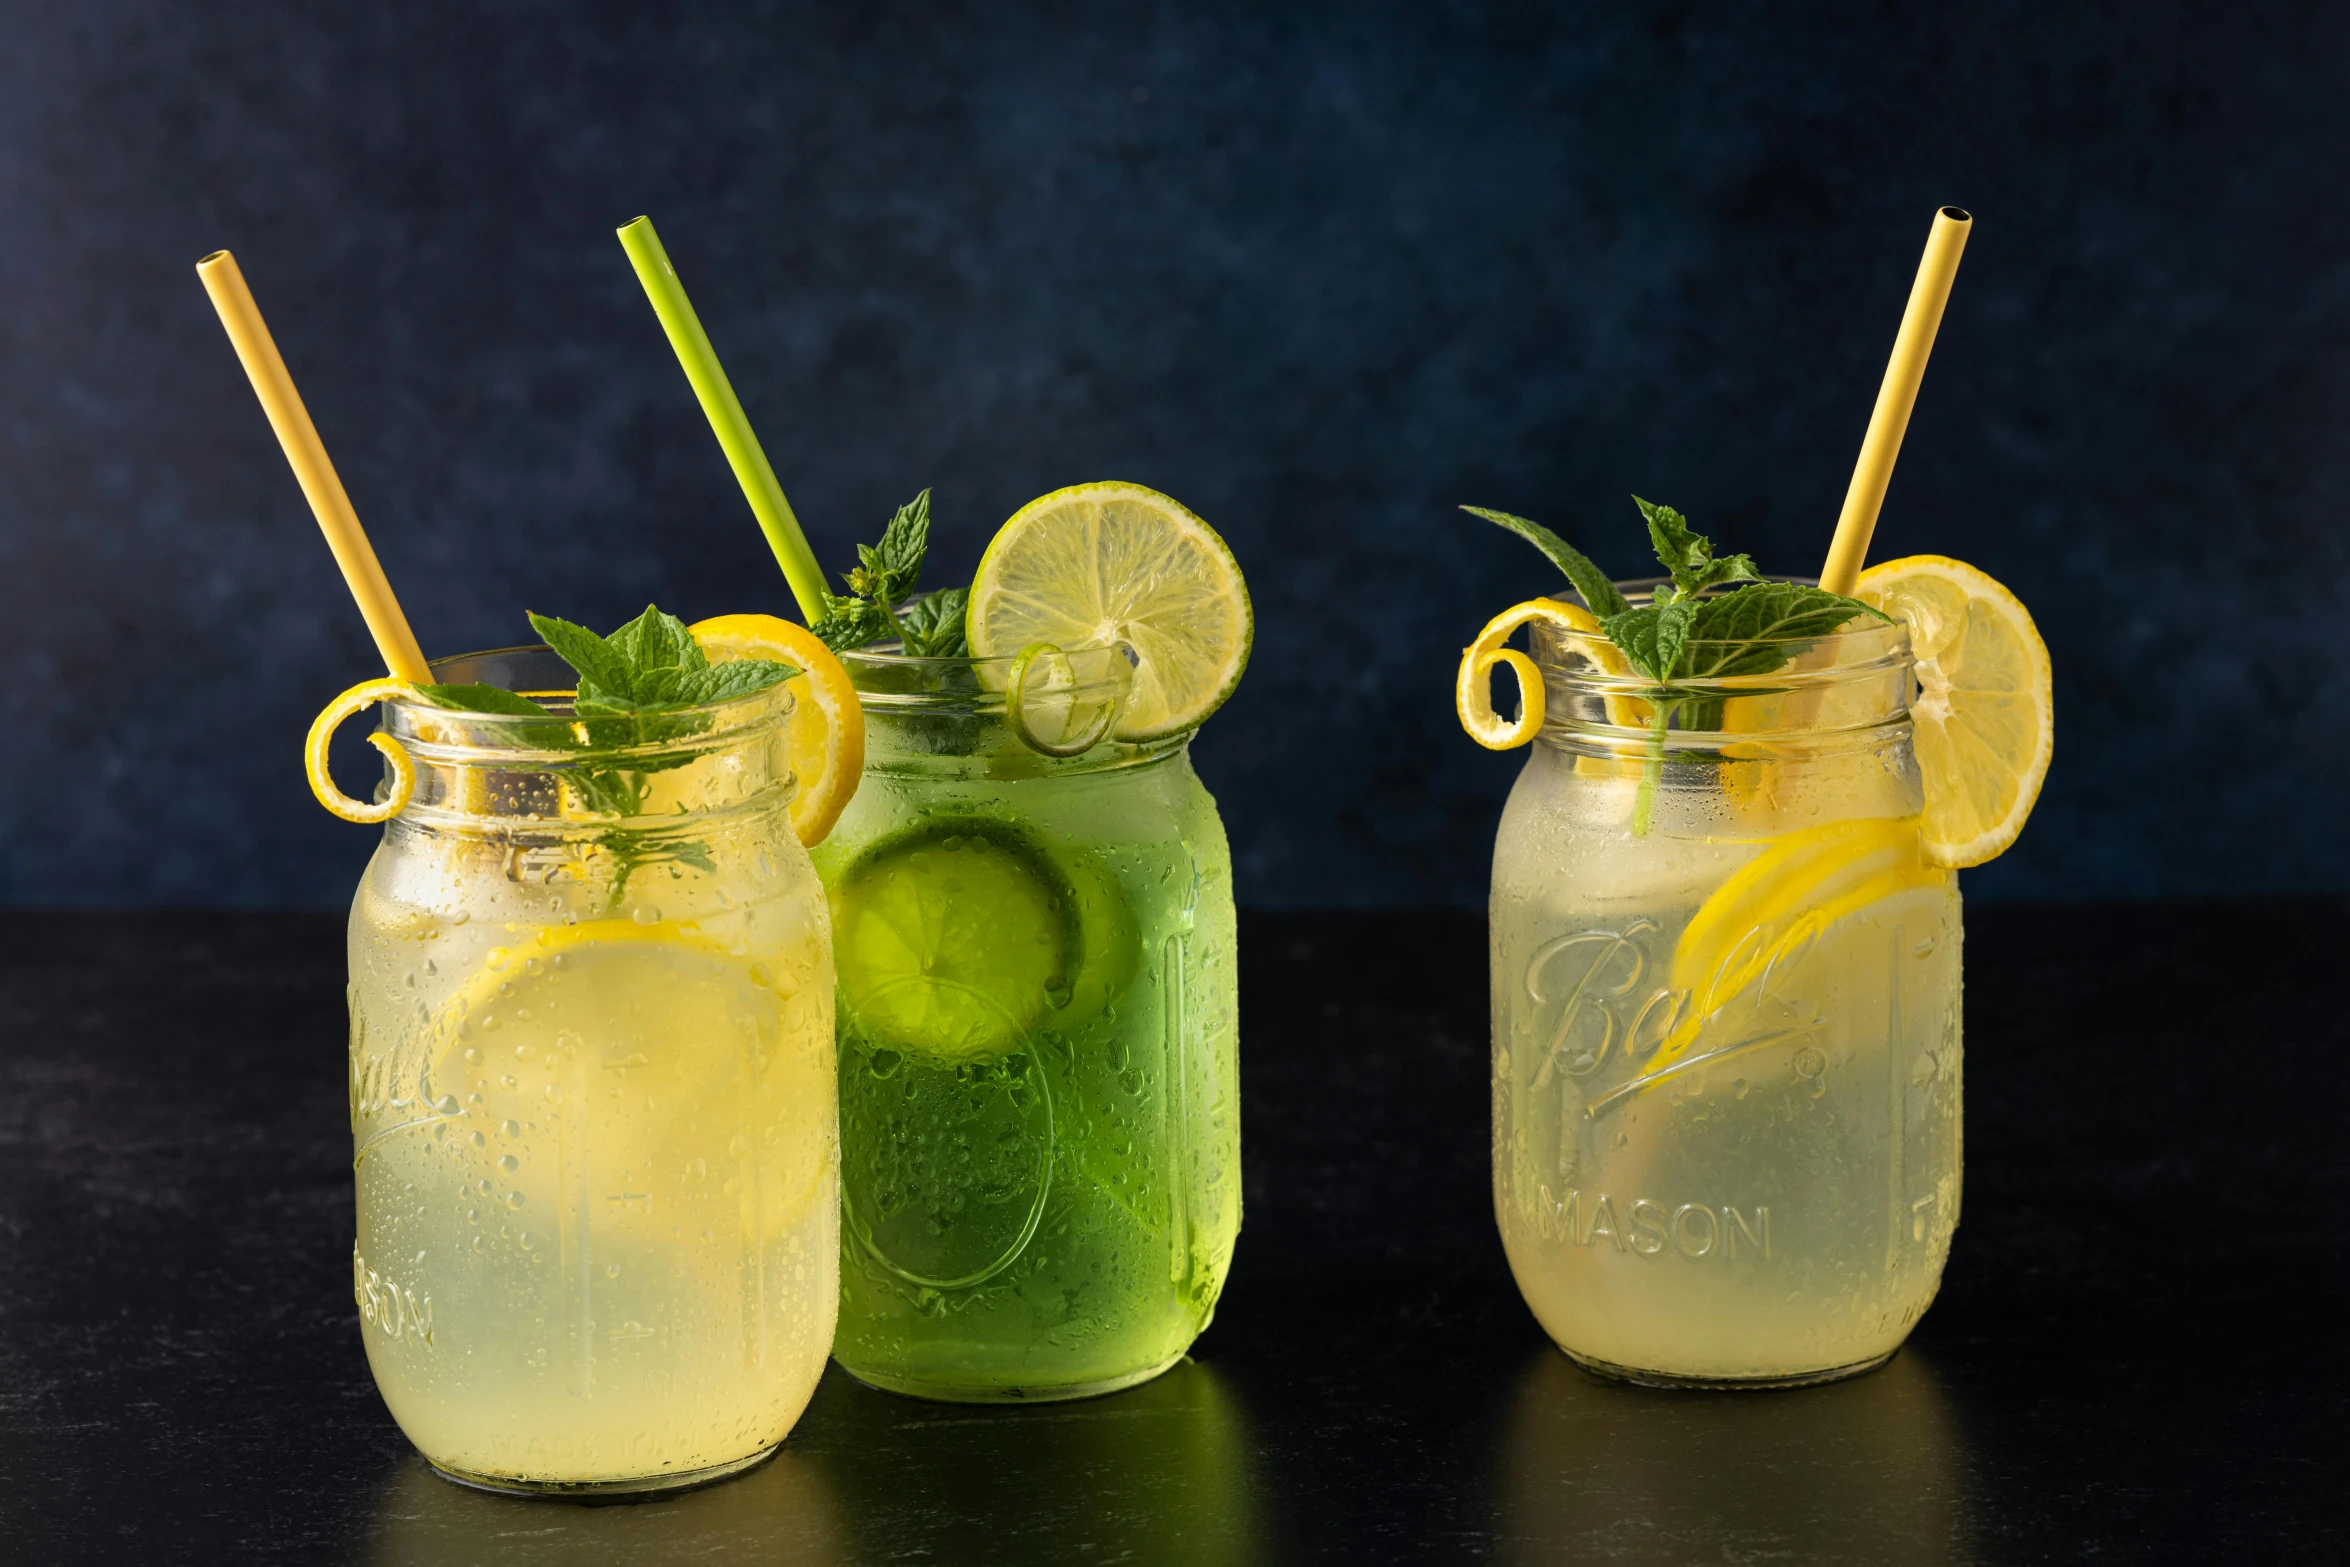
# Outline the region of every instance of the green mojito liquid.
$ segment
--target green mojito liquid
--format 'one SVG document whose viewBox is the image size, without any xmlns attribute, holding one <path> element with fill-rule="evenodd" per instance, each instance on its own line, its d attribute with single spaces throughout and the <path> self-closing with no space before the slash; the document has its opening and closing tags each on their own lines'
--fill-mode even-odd
<svg viewBox="0 0 2350 1567">
<path fill-rule="evenodd" d="M 1104 1392 L 1149 1378 L 1179 1358 L 1213 1315 L 1240 1221 L 1233 911 L 1226 837 L 1180 737 L 1142 744 L 1101 743 L 1078 757 L 1049 757 L 1023 744 L 1003 718 L 1003 671 L 966 660 L 920 660 L 862 652 L 844 655 L 867 716 L 863 787 L 814 856 L 831 901 L 837 954 L 844 1218 L 841 1317 L 833 1353 L 858 1378 L 894 1391 L 955 1400 L 1057 1399 Z"/>
</svg>

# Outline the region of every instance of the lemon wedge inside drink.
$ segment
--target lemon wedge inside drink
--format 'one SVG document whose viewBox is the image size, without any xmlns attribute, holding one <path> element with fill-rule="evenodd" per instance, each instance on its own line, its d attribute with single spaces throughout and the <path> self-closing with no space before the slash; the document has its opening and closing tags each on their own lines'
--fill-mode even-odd
<svg viewBox="0 0 2350 1567">
<path fill-rule="evenodd" d="M 1920 689 L 1910 713 L 1926 799 L 1923 824 L 1926 858 L 1935 866 L 1962 868 L 1985 863 L 2013 845 L 2038 798 L 2053 752 L 2052 670 L 2047 650 L 2027 610 L 2006 588 L 1976 568 L 1944 556 L 1920 555 L 1885 562 L 1862 573 L 1852 596 L 1907 625 Z"/>
<path fill-rule="evenodd" d="M 1101 482 L 1064 488 L 1031 502 L 1005 523 L 982 557 L 970 591 L 965 626 L 976 659 L 1009 657 L 1042 642 L 1069 651 L 1124 642 L 1138 657 L 1131 694 L 1111 734 L 1132 743 L 1179 734 L 1199 725 L 1227 699 L 1242 676 L 1253 642 L 1253 611 L 1238 564 L 1221 538 L 1200 518 L 1166 495 L 1132 483 Z"/>
</svg>

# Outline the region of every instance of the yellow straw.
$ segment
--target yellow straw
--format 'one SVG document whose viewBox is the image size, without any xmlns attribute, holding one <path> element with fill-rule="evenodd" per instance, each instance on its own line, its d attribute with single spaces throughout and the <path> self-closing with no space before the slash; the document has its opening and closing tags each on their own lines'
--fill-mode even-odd
<svg viewBox="0 0 2350 1567">
<path fill-rule="evenodd" d="M 1971 225 L 1971 215 L 1952 206 L 1937 212 L 1820 579 L 1822 588 L 1849 596 L 1860 574 Z"/>
<path fill-rule="evenodd" d="M 415 684 L 429 683 L 433 677 L 233 256 L 223 249 L 201 259 L 196 268 L 304 493 L 313 510 L 391 675 Z"/>
</svg>

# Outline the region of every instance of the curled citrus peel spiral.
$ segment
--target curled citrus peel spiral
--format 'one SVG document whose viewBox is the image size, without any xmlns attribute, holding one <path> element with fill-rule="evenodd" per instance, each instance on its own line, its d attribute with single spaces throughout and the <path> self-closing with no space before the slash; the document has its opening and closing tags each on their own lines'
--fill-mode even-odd
<svg viewBox="0 0 2350 1567">
<path fill-rule="evenodd" d="M 1520 604 L 1493 618 L 1463 653 L 1456 682 L 1456 711 L 1467 734 L 1480 745 L 1498 752 L 1524 746 L 1541 730 L 1546 714 L 1545 687 L 1532 657 L 1503 645 L 1520 626 L 1539 619 L 1567 632 L 1597 632 L 1598 621 L 1581 607 L 1540 597 Z M 1521 701 L 1521 714 L 1514 722 L 1500 718 L 1491 701 L 1491 673 L 1497 666 L 1506 666 L 1516 675 Z"/>
<path fill-rule="evenodd" d="M 388 676 L 356 684 L 331 701 L 314 719 L 305 744 L 305 772 L 314 795 L 329 812 L 344 820 L 361 824 L 379 824 L 399 814 L 410 801 L 416 783 L 413 763 L 399 742 L 381 731 L 369 735 L 367 740 L 385 756 L 393 774 L 391 787 L 384 801 L 367 805 L 340 792 L 328 771 L 328 749 L 333 733 L 345 719 L 378 702 L 415 698 L 415 688 L 408 682 Z"/>
<path fill-rule="evenodd" d="M 1006 714 L 1017 736 L 1030 748 L 1050 757 L 1068 757 L 1084 754 L 1108 735 L 1123 706 L 1119 700 L 1103 702 L 1090 720 L 1077 726 L 1076 689 L 1081 683 L 1067 654 L 1050 642 L 1034 642 L 1023 648 L 1015 659 L 1007 684 Z M 1038 715 L 1030 709 L 1031 693 L 1042 696 L 1058 692 L 1067 692 L 1063 731 L 1058 737 L 1047 737 L 1038 725 Z"/>
</svg>

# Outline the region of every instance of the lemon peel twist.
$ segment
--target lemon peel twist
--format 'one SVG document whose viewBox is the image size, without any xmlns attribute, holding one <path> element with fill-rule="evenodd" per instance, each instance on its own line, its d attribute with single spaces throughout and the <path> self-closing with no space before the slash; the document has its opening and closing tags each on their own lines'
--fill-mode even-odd
<svg viewBox="0 0 2350 1567">
<path fill-rule="evenodd" d="M 328 746 L 335 731 L 344 720 L 378 702 L 416 698 L 413 684 L 393 677 L 381 677 L 354 685 L 335 698 L 319 713 L 310 728 L 305 746 L 305 772 L 315 798 L 334 816 L 357 824 L 379 824 L 399 814 L 411 800 L 416 781 L 412 760 L 397 740 L 379 731 L 366 737 L 385 757 L 393 775 L 388 797 L 376 804 L 364 804 L 340 792 L 328 771 Z"/>
<path fill-rule="evenodd" d="M 1531 656 L 1502 645 L 1521 626 L 1537 619 L 1569 632 L 1597 631 L 1598 621 L 1580 607 L 1540 597 L 1512 607 L 1489 622 L 1463 654 L 1456 681 L 1456 711 L 1466 733 L 1481 746 L 1498 752 L 1525 746 L 1540 731 L 1546 716 L 1546 692 L 1540 673 Z M 1521 699 L 1521 714 L 1515 722 L 1501 719 L 1491 703 L 1490 675 L 1497 666 L 1508 666 L 1516 676 Z"/>
</svg>

